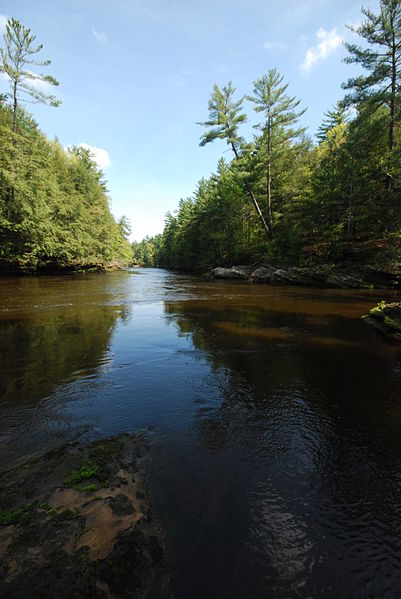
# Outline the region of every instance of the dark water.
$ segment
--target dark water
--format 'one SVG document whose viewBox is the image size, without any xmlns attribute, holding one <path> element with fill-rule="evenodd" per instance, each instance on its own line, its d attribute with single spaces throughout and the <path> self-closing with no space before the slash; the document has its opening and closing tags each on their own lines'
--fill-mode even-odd
<svg viewBox="0 0 401 599">
<path fill-rule="evenodd" d="M 102 436 L 145 428 L 151 429 L 150 462 L 152 501 L 166 531 L 167 561 L 172 573 L 167 599 L 234 599 L 334 597 L 401 597 L 401 349 L 387 344 L 359 318 L 384 295 L 369 291 L 329 291 L 211 282 L 152 269 L 110 274 L 0 280 L 0 469 L 8 468 L 30 455 L 74 437 Z"/>
</svg>

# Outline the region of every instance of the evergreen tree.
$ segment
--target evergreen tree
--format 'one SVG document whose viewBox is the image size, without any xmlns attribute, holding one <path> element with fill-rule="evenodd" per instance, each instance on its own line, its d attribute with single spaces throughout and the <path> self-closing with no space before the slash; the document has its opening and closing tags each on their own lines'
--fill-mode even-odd
<svg viewBox="0 0 401 599">
<path fill-rule="evenodd" d="M 257 126 L 262 131 L 263 137 L 262 147 L 264 151 L 262 159 L 266 168 L 266 185 L 267 207 L 270 235 L 273 231 L 273 220 L 271 190 L 272 166 L 285 149 L 289 147 L 289 144 L 298 138 L 305 132 L 305 128 L 292 128 L 307 109 L 297 111 L 300 101 L 285 94 L 289 84 L 283 84 L 284 77 L 280 75 L 276 69 L 270 69 L 267 74 L 254 82 L 253 96 L 248 96 L 249 101 L 253 102 L 255 111 L 264 114 L 265 120 Z"/>
<path fill-rule="evenodd" d="M 332 109 L 327 111 L 324 115 L 324 119 L 318 129 L 317 137 L 320 143 L 326 141 L 328 132 L 334 128 L 341 124 L 345 124 L 348 120 L 349 116 L 348 112 L 343 103 L 339 101 Z"/>
<path fill-rule="evenodd" d="M 226 142 L 231 148 L 237 161 L 239 161 L 241 156 L 241 145 L 243 141 L 238 132 L 239 125 L 246 121 L 246 115 L 241 112 L 243 99 L 233 102 L 233 97 L 235 90 L 230 81 L 229 84 L 221 89 L 215 84 L 208 104 L 209 112 L 209 120 L 198 124 L 206 127 L 206 131 L 201 137 L 200 145 L 203 146 L 217 139 L 227 140 Z M 267 235 L 270 236 L 270 231 L 248 179 L 244 177 L 244 185 L 247 193 L 250 197 L 252 201 L 261 223 Z"/>
<path fill-rule="evenodd" d="M 349 79 L 342 87 L 347 90 L 353 90 L 344 98 L 344 106 L 355 104 L 359 106 L 363 105 L 369 113 L 384 105 L 388 108 L 388 147 L 391 153 L 394 146 L 394 130 L 397 111 L 398 96 L 400 89 L 401 47 L 401 0 L 380 0 L 380 12 L 376 15 L 370 9 L 362 8 L 362 12 L 366 18 L 358 27 L 348 27 L 353 31 L 359 34 L 370 46 L 365 48 L 349 43 L 344 44 L 349 53 L 344 62 L 360 64 L 369 73 Z"/>
<path fill-rule="evenodd" d="M 10 81 L 11 91 L 8 96 L 12 98 L 13 114 L 13 132 L 17 131 L 18 106 L 20 101 L 27 101 L 26 96 L 31 97 L 30 101 L 42 103 L 57 107 L 62 103 L 53 96 L 34 86 L 35 81 L 44 82 L 54 86 L 59 86 L 58 81 L 50 75 L 36 74 L 30 71 L 31 66 L 36 67 L 50 66 L 50 60 L 40 61 L 34 57 L 43 49 L 43 44 L 33 45 L 37 36 L 31 35 L 31 30 L 23 25 L 17 20 L 13 18 L 7 21 L 5 34 L 3 34 L 4 48 L 0 48 L 0 72 L 5 73 Z M 21 97 L 21 93 L 26 95 Z"/>
</svg>

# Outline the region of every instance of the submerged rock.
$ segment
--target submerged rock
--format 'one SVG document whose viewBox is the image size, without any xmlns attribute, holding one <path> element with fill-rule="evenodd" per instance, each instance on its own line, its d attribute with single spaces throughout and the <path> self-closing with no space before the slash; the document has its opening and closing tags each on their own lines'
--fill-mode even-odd
<svg viewBox="0 0 401 599">
<path fill-rule="evenodd" d="M 154 588 L 157 570 L 162 561 L 163 547 L 161 531 L 153 516 L 146 488 L 140 457 L 144 436 L 122 435 L 83 447 L 75 444 L 47 454 L 0 476 L 0 597 L 46 597 L 144 597 L 150 587 Z"/>
<path fill-rule="evenodd" d="M 366 322 L 374 327 L 382 333 L 385 337 L 387 339 L 401 342 L 401 302 L 391 303 L 387 303 L 383 301 L 377 305 L 377 306 L 370 310 L 369 314 L 363 317 Z"/>
</svg>

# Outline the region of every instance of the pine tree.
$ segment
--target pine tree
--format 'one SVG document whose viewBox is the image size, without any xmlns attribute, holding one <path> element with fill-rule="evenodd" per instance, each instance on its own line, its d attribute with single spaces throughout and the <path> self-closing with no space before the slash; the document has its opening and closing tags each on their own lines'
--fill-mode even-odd
<svg viewBox="0 0 401 599">
<path fill-rule="evenodd" d="M 347 110 L 344 106 L 342 102 L 337 102 L 333 109 L 329 110 L 324 114 L 324 118 L 319 128 L 316 136 L 321 144 L 322 143 L 327 140 L 327 136 L 328 132 L 339 125 L 344 124 L 348 121 L 349 115 Z"/>
<path fill-rule="evenodd" d="M 31 66 L 36 67 L 48 66 L 51 60 L 39 61 L 34 57 L 43 48 L 43 44 L 34 47 L 35 37 L 30 30 L 13 18 L 7 21 L 5 34 L 3 35 L 4 43 L 4 48 L 0 48 L 0 72 L 5 73 L 9 78 L 12 91 L 8 95 L 12 98 L 13 106 L 13 132 L 17 131 L 18 104 L 21 100 L 42 103 L 57 107 L 62 103 L 53 96 L 34 86 L 35 81 L 47 83 L 54 86 L 59 86 L 58 81 L 50 75 L 36 74 L 30 71 Z M 25 96 L 29 96 L 32 100 L 27 100 Z M 21 97 L 21 93 L 26 95 Z"/>
<path fill-rule="evenodd" d="M 283 78 L 276 69 L 270 69 L 267 74 L 254 82 L 253 96 L 247 97 L 254 105 L 254 110 L 259 113 L 263 113 L 265 118 L 263 122 L 256 126 L 262 131 L 263 138 L 262 145 L 264 152 L 263 160 L 266 170 L 266 189 L 268 217 L 270 233 L 273 229 L 273 220 L 271 191 L 272 167 L 275 161 L 289 144 L 304 134 L 306 128 L 292 128 L 307 109 L 297 111 L 300 101 L 285 94 L 289 84 L 283 84 Z"/>
<path fill-rule="evenodd" d="M 230 81 L 229 84 L 221 89 L 215 84 L 208 104 L 209 112 L 209 121 L 197 123 L 207 128 L 205 132 L 201 137 L 200 147 L 217 139 L 227 140 L 226 142 L 231 148 L 237 162 L 241 157 L 241 145 L 243 141 L 238 132 L 239 125 L 246 121 L 246 115 L 241 112 L 243 99 L 233 102 L 233 97 L 235 90 Z M 260 208 L 258 202 L 247 178 L 244 178 L 244 183 L 245 189 L 252 201 L 261 223 L 268 237 L 270 237 L 271 233 Z"/>
<path fill-rule="evenodd" d="M 349 79 L 342 87 L 347 90 L 353 90 L 344 99 L 344 106 L 355 105 L 359 108 L 364 107 L 371 113 L 383 105 L 388 108 L 388 147 L 391 153 L 394 146 L 394 129 L 397 111 L 397 103 L 400 88 L 401 50 L 401 0 L 380 0 L 380 12 L 376 15 L 370 9 L 362 8 L 362 12 L 366 18 L 358 27 L 349 26 L 350 30 L 355 32 L 368 42 L 369 48 L 363 48 L 358 45 L 347 43 L 345 45 L 349 53 L 344 62 L 360 64 L 369 73 Z"/>
</svg>

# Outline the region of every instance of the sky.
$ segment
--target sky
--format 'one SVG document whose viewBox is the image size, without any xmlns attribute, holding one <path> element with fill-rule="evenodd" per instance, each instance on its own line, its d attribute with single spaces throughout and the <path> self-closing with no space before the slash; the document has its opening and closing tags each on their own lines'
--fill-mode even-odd
<svg viewBox="0 0 401 599">
<path fill-rule="evenodd" d="M 307 109 L 301 121 L 313 137 L 324 115 L 344 94 L 340 84 L 356 73 L 356 67 L 341 61 L 347 53 L 342 41 L 358 41 L 358 36 L 346 28 L 346 24 L 357 25 L 362 19 L 360 0 L 132 0 L 0 0 L 0 31 L 4 33 L 6 18 L 14 17 L 31 30 L 43 47 L 37 58 L 51 59 L 51 65 L 42 69 L 43 73 L 55 76 L 61 85 L 49 88 L 62 102 L 59 108 L 27 104 L 46 136 L 58 139 L 63 146 L 82 145 L 90 148 L 108 183 L 112 212 L 117 219 L 125 215 L 132 225 L 132 240 L 162 232 L 166 212 L 176 210 L 180 199 L 191 196 L 201 178 L 210 176 L 222 156 L 231 159 L 224 142 L 217 141 L 202 148 L 198 146 L 202 128 L 197 123 L 207 120 L 209 98 L 214 82 L 221 86 L 232 80 L 238 97 L 252 93 L 253 82 L 275 66 L 289 84 L 288 93 L 298 98 Z M 243 105 L 249 118 L 241 134 L 252 140 L 253 126 L 259 119 L 247 102 Z M 377 12 L 378 0 L 365 0 L 364 5 Z M 7 79 L 0 75 L 0 93 L 8 91 Z"/>
</svg>

